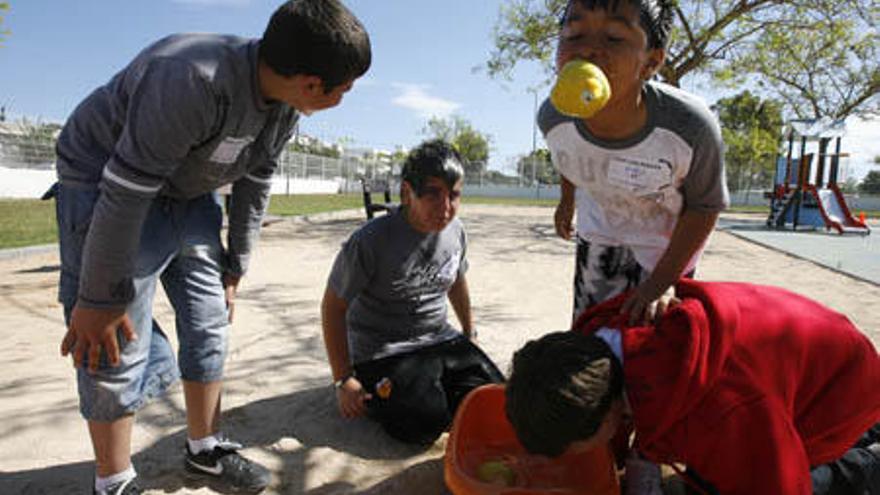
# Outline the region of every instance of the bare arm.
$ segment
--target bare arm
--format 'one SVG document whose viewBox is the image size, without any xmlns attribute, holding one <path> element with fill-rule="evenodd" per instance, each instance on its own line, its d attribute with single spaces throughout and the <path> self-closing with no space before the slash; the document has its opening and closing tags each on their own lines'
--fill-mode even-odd
<svg viewBox="0 0 880 495">
<path fill-rule="evenodd" d="M 554 215 L 554 223 L 557 235 L 566 240 L 570 240 L 574 232 L 572 225 L 572 221 L 574 214 L 574 205 L 575 185 L 563 176 L 560 176 L 560 188 L 561 196 Z"/>
<path fill-rule="evenodd" d="M 369 399 L 370 395 L 365 392 L 360 382 L 354 377 L 349 352 L 345 318 L 347 307 L 347 302 L 336 294 L 331 288 L 327 286 L 321 305 L 322 327 L 325 347 L 330 365 L 334 382 L 346 377 L 350 377 L 336 389 L 337 402 L 341 414 L 347 418 L 351 418 L 363 415 L 365 411 L 364 401 Z"/>
<path fill-rule="evenodd" d="M 474 328 L 468 287 L 465 275 L 461 273 L 448 291 L 448 297 L 462 328 L 464 335 L 472 340 L 475 340 Z"/>
<path fill-rule="evenodd" d="M 621 312 L 630 314 L 630 323 L 646 322 L 663 313 L 669 301 L 661 298 L 678 281 L 692 256 L 701 247 L 713 230 L 719 214 L 718 212 L 705 212 L 685 209 L 678 221 L 671 237 L 669 245 L 650 276 L 639 286 L 635 292 L 623 305 Z"/>
</svg>

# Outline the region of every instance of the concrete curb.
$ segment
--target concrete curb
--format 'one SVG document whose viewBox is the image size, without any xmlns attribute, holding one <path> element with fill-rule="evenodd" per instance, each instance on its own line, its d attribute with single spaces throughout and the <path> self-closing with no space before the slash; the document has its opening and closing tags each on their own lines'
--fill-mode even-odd
<svg viewBox="0 0 880 495">
<path fill-rule="evenodd" d="M 58 246 L 57 242 L 52 244 L 48 244 L 22 247 L 20 248 L 16 248 L 0 249 L 0 261 L 23 258 L 31 256 L 47 254 L 58 250 Z"/>
</svg>

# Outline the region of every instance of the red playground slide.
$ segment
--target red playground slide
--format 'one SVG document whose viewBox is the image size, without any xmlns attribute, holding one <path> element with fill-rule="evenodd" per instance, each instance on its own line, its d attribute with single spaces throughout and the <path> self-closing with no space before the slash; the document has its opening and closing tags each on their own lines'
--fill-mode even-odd
<svg viewBox="0 0 880 495">
<path fill-rule="evenodd" d="M 849 209 L 842 193 L 836 184 L 829 184 L 828 188 L 818 189 L 812 186 L 808 186 L 810 191 L 816 199 L 827 228 L 836 230 L 839 234 L 850 233 L 856 233 L 865 235 L 870 233 L 870 229 L 867 224 L 854 217 Z"/>
</svg>

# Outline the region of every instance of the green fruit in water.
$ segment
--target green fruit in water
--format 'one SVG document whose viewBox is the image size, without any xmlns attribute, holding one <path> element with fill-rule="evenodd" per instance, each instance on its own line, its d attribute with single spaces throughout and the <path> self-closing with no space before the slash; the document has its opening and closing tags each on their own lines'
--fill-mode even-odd
<svg viewBox="0 0 880 495">
<path fill-rule="evenodd" d="M 607 78 L 598 66 L 583 60 L 572 60 L 563 67 L 551 92 L 550 98 L 551 102 L 560 113 L 570 116 L 585 118 L 591 117 L 604 107 L 611 95 L 611 89 Z"/>
<path fill-rule="evenodd" d="M 483 482 L 508 487 L 514 485 L 516 476 L 513 470 L 505 463 L 501 461 L 488 461 L 483 463 L 478 467 L 477 474 L 478 478 Z"/>
</svg>

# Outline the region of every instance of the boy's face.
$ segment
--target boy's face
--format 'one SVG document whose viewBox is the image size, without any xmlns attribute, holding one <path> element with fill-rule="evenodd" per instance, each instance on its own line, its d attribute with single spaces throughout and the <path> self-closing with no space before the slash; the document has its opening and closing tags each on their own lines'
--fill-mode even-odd
<svg viewBox="0 0 880 495">
<path fill-rule="evenodd" d="M 408 197 L 405 201 L 408 207 L 407 218 L 410 224 L 419 232 L 426 233 L 442 231 L 454 218 L 460 205 L 463 179 L 459 179 L 450 190 L 445 181 L 437 177 L 429 177 L 424 185 L 422 195 L 418 197 L 408 182 L 403 182 L 403 193 Z"/>
<path fill-rule="evenodd" d="M 577 0 L 573 0 L 569 5 L 563 24 L 557 49 L 556 65 L 558 71 L 568 62 L 575 59 L 583 59 L 598 65 L 608 77 L 612 90 L 610 105 L 617 103 L 626 103 L 630 100 L 637 101 L 643 82 L 651 77 L 661 65 L 665 54 L 662 49 L 648 47 L 647 35 L 641 26 L 639 8 L 625 0 L 619 2 L 616 9 L 607 11 L 600 8 L 592 10 L 587 9 Z"/>
<path fill-rule="evenodd" d="M 354 80 L 348 81 L 333 88 L 326 93 L 320 77 L 307 75 L 294 75 L 287 77 L 280 76 L 280 87 L 277 93 L 280 100 L 305 115 L 337 106 L 341 101 L 345 93 L 353 87 Z"/>
<path fill-rule="evenodd" d="M 302 108 L 298 108 L 303 114 L 309 115 L 317 111 L 323 110 L 337 106 L 341 101 L 345 93 L 351 90 L 355 80 L 351 80 L 337 86 L 326 92 L 320 78 L 314 77 L 312 81 L 305 85 L 304 90 L 300 104 Z"/>
</svg>

